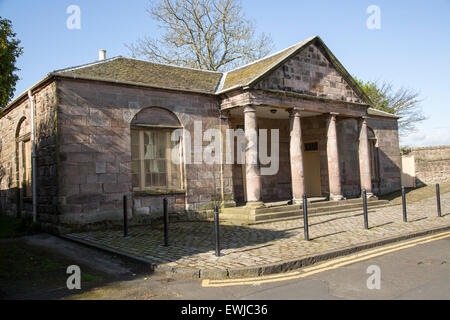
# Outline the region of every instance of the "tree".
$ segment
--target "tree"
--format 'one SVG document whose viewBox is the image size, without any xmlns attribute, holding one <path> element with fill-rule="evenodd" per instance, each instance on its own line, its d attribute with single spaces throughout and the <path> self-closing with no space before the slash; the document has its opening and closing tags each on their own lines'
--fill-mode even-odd
<svg viewBox="0 0 450 320">
<path fill-rule="evenodd" d="M 256 36 L 254 23 L 244 15 L 241 0 L 155 0 L 150 2 L 149 12 L 153 19 L 159 23 L 162 33 L 158 39 L 146 37 L 126 46 L 134 57 L 142 57 L 150 61 L 206 70 L 221 71 L 227 70 L 258 59 L 268 54 L 272 49 L 272 41 L 270 37 L 264 34 Z"/>
<path fill-rule="evenodd" d="M 16 82 L 17 82 L 19 78 L 15 73 L 19 69 L 15 67 L 17 58 L 23 53 L 23 48 L 19 46 L 21 40 L 15 39 L 16 35 L 12 30 L 12 25 L 10 20 L 0 17 L 0 109 L 7 105 L 12 98 L 14 94 Z"/>
<path fill-rule="evenodd" d="M 403 136 L 415 131 L 417 124 L 427 119 L 422 113 L 421 102 L 418 92 L 412 89 L 408 89 L 402 88 L 395 90 L 391 84 L 384 82 L 380 84 L 369 81 L 365 82 L 355 78 L 355 79 L 372 102 L 372 107 L 376 109 L 390 113 L 399 116 L 399 134 Z"/>
</svg>

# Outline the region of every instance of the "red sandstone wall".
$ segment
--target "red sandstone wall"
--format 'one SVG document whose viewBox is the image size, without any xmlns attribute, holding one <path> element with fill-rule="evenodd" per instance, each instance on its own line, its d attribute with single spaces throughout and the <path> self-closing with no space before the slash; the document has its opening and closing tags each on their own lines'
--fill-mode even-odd
<svg viewBox="0 0 450 320">
<path fill-rule="evenodd" d="M 136 113 L 146 107 L 156 106 L 168 109 L 177 115 L 182 125 L 193 134 L 195 120 L 202 121 L 203 129 L 217 128 L 219 124 L 218 106 L 216 98 L 210 96 L 122 86 L 100 83 L 72 81 L 65 80 L 58 82 L 58 93 L 59 101 L 58 116 L 60 152 L 59 173 L 59 196 L 62 202 L 60 208 L 62 223 L 92 223 L 104 220 L 119 220 L 122 216 L 122 195 L 133 195 L 133 213 L 139 215 L 159 215 L 162 210 L 162 196 L 140 194 L 132 194 L 131 169 L 131 148 L 130 123 Z M 220 169 L 218 165 L 192 164 L 186 166 L 186 194 L 167 195 L 171 211 L 182 213 L 212 208 L 212 198 L 215 193 L 220 192 Z M 232 198 L 231 172 L 224 171 L 225 193 L 228 198 Z M 192 159 L 194 150 L 192 146 Z"/>
<path fill-rule="evenodd" d="M 385 194 L 401 189 L 401 158 L 399 145 L 398 128 L 397 120 L 388 118 L 378 117 L 370 117 L 367 122 L 368 126 L 373 129 L 377 140 L 380 169 L 380 180 L 373 190 L 379 194 Z"/>
<path fill-rule="evenodd" d="M 38 205 L 37 209 L 40 221 L 43 225 L 57 223 L 57 201 L 56 144 L 56 107 L 55 84 L 51 83 L 34 93 L 35 101 L 36 145 L 37 152 L 36 165 Z M 21 189 L 18 172 L 18 146 L 16 142 L 16 136 L 31 132 L 30 102 L 27 97 L 15 105 L 0 118 L 0 131 L 2 132 L 0 152 L 0 197 L 2 209 L 5 213 L 15 216 L 32 213 L 32 197 L 20 200 Z M 20 134 L 16 131 L 20 126 Z M 21 126 L 20 123 L 25 119 Z"/>
</svg>

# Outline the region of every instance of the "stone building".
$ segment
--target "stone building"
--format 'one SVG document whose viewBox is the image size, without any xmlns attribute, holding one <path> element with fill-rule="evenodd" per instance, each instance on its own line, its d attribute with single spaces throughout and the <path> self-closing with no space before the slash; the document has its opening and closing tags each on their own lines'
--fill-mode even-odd
<svg viewBox="0 0 450 320">
<path fill-rule="evenodd" d="M 120 220 L 123 212 L 123 195 L 128 196 L 129 218 L 152 217 L 161 213 L 162 199 L 168 197 L 171 211 L 189 219 L 204 218 L 203 213 L 214 205 L 259 207 L 268 202 L 287 200 L 298 202 L 304 193 L 311 197 L 325 197 L 331 200 L 359 197 L 362 189 L 377 195 L 400 189 L 401 161 L 399 152 L 397 118 L 393 115 L 371 109 L 369 99 L 319 37 L 313 37 L 282 51 L 227 73 L 189 69 L 119 57 L 99 61 L 85 65 L 52 72 L 4 108 L 0 118 L 1 142 L 1 209 L 12 216 L 33 212 L 42 224 L 59 231 L 77 227 L 83 228 L 103 222 Z M 184 141 L 178 145 L 180 160 L 177 165 L 172 158 L 177 157 L 171 137 L 174 130 L 193 133 L 200 122 L 202 132 L 218 127 L 225 134 L 227 129 L 242 129 L 248 142 L 244 153 L 248 164 L 191 162 L 184 161 L 190 155 L 194 159 L 201 151 L 198 145 L 188 149 Z M 258 156 L 258 149 L 251 146 L 253 129 L 279 129 L 279 169 L 275 175 L 261 175 L 263 165 L 248 160 Z M 34 192 L 31 185 L 35 175 Z M 211 143 L 203 141 L 203 148 Z M 179 139 L 187 139 L 183 133 Z"/>
</svg>

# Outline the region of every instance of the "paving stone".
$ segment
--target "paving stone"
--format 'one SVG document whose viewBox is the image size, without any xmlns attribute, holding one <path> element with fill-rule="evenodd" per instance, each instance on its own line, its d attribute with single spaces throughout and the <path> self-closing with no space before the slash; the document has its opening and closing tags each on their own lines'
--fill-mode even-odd
<svg viewBox="0 0 450 320">
<path fill-rule="evenodd" d="M 408 205 L 408 223 L 402 222 L 402 207 L 398 205 L 374 209 L 369 212 L 370 231 L 363 228 L 363 218 L 360 211 L 341 213 L 330 216 L 322 216 L 310 217 L 310 226 L 309 230 L 311 241 L 304 241 L 303 220 L 294 220 L 269 223 L 247 227 L 222 225 L 221 230 L 222 257 L 218 258 L 214 255 L 215 245 L 212 223 L 204 222 L 172 223 L 169 229 L 170 247 L 163 247 L 163 228 L 137 227 L 130 228 L 128 237 L 124 239 L 121 231 L 106 230 L 66 235 L 70 238 L 149 260 L 161 269 L 169 270 L 173 273 L 197 275 L 200 269 L 202 275 L 217 278 L 235 274 L 254 273 L 256 271 L 235 271 L 251 268 L 262 271 L 266 267 L 265 273 L 278 269 L 277 264 L 334 251 L 413 233 L 450 226 L 450 192 L 441 196 L 444 218 L 437 217 L 435 198 L 432 198 Z"/>
</svg>

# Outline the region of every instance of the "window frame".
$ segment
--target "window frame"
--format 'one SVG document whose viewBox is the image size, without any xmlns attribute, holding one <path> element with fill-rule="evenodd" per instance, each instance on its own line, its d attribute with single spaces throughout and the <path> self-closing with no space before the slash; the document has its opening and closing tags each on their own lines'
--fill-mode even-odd
<svg viewBox="0 0 450 320">
<path fill-rule="evenodd" d="M 133 133 L 136 132 L 138 133 L 139 160 L 134 160 L 133 155 L 131 155 L 133 167 L 133 161 L 139 161 L 139 169 L 138 173 L 139 177 L 139 186 L 136 187 L 132 182 L 132 187 L 134 192 L 159 191 L 164 191 L 183 190 L 184 186 L 183 171 L 183 136 L 180 136 L 178 141 L 179 147 L 179 162 L 178 167 L 179 186 L 170 186 L 172 168 L 171 151 L 172 142 L 171 137 L 172 132 L 178 129 L 182 129 L 182 127 L 169 126 L 141 125 L 135 125 L 131 127 L 131 141 L 133 138 Z M 145 146 L 143 137 L 145 132 L 162 132 L 166 133 L 166 141 L 165 156 L 164 160 L 166 161 L 166 186 L 153 186 L 147 187 L 146 184 L 145 160 L 144 158 Z M 132 167 L 132 176 L 135 174 Z M 131 144 L 131 148 L 133 148 L 133 141 Z"/>
<path fill-rule="evenodd" d="M 372 182 L 378 182 L 380 177 L 379 174 L 379 157 L 377 143 L 377 139 L 375 138 L 370 138 L 368 139 L 369 145 L 370 166 L 371 168 L 371 178 Z"/>
</svg>

